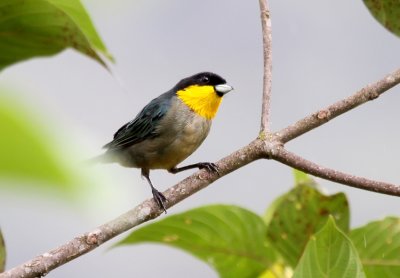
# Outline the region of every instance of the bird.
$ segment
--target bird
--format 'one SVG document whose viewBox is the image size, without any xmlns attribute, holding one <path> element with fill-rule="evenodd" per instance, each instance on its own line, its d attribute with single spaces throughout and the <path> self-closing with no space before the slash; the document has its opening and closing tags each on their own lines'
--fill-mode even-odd
<svg viewBox="0 0 400 278">
<path fill-rule="evenodd" d="M 202 162 L 180 167 L 176 167 L 198 148 L 208 136 L 213 118 L 215 117 L 223 97 L 227 93 L 233 90 L 232 86 L 228 85 L 225 79 L 213 72 L 201 72 L 180 80 L 173 88 L 152 100 L 138 113 L 136 117 L 117 130 L 112 141 L 104 145 L 105 152 L 101 157 L 101 162 L 118 163 L 124 167 L 141 169 L 141 174 L 147 181 L 151 188 L 153 197 L 158 207 L 166 213 L 166 197 L 155 188 L 150 178 L 150 170 L 164 169 L 173 174 L 190 169 L 196 168 L 218 173 L 218 168 L 214 163 Z"/>
</svg>

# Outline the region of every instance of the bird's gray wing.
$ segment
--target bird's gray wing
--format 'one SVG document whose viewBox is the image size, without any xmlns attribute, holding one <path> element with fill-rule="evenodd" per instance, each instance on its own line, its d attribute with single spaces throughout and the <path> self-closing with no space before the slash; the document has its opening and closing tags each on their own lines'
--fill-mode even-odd
<svg viewBox="0 0 400 278">
<path fill-rule="evenodd" d="M 110 151 L 115 151 L 122 150 L 128 147 L 143 141 L 147 139 L 154 138 L 158 136 L 157 131 L 157 126 L 159 122 L 164 116 L 167 112 L 171 104 L 172 97 L 171 92 L 168 92 L 153 100 L 149 104 L 145 106 L 139 114 L 134 119 L 123 126 L 114 134 L 114 139 L 103 147 Z"/>
</svg>

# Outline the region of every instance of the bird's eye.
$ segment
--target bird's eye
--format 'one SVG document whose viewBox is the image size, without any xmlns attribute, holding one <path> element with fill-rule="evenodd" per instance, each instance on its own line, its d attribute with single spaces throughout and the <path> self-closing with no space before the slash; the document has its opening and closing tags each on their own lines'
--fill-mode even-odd
<svg viewBox="0 0 400 278">
<path fill-rule="evenodd" d="M 209 82 L 209 78 L 207 76 L 203 76 L 202 78 L 202 82 L 207 83 Z"/>
</svg>

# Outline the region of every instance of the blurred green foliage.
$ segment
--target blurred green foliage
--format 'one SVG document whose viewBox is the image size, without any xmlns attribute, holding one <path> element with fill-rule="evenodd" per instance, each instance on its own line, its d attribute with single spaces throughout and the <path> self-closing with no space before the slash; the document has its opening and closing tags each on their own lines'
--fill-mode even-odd
<svg viewBox="0 0 400 278">
<path fill-rule="evenodd" d="M 321 230 L 311 237 L 300 261 L 296 268 L 293 278 L 308 278 L 335 277 L 364 278 L 365 274 L 360 260 L 357 251 L 349 238 L 336 226 L 334 218 L 331 216 Z"/>
<path fill-rule="evenodd" d="M 17 180 L 25 182 L 17 183 L 11 183 L 13 187 L 17 184 L 24 186 L 28 185 L 37 188 L 41 187 L 53 191 L 58 191 L 63 195 L 70 196 L 79 189 L 77 188 L 79 179 L 76 173 L 68 167 L 61 157 L 61 152 L 57 150 L 52 139 L 48 137 L 49 132 L 46 132 L 45 123 L 39 121 L 32 111 L 25 106 L 17 102 L 15 99 L 11 100 L 11 94 L 7 94 L 4 90 L 0 89 L 0 127 L 1 131 L 0 136 L 0 179 Z M 8 182 L 0 182 L 0 185 L 7 186 Z"/>
<path fill-rule="evenodd" d="M 87 13 L 79 0 L 2 0 L 0 4 L 0 70 L 16 62 L 34 57 L 52 55 L 57 53 L 68 47 L 74 48 L 79 51 L 95 59 L 103 65 L 105 65 L 104 61 L 99 55 L 100 53 L 107 58 L 112 58 L 105 46 L 94 27 Z"/>
<path fill-rule="evenodd" d="M 388 218 L 382 221 L 374 222 L 364 227 L 349 231 L 349 206 L 346 196 L 342 193 L 326 196 L 319 192 L 315 187 L 316 183 L 311 177 L 296 170 L 294 174 L 296 183 L 293 189 L 277 198 L 267 210 L 264 220 L 247 210 L 236 206 L 215 205 L 202 207 L 168 217 L 138 229 L 116 245 L 136 244 L 146 242 L 156 242 L 183 249 L 209 264 L 223 277 L 250 277 L 273 278 L 305 277 L 309 278 L 330 277 L 365 277 L 364 268 L 369 278 L 400 277 L 400 218 Z"/>
<path fill-rule="evenodd" d="M 4 271 L 5 269 L 6 256 L 6 252 L 5 245 L 1 230 L 0 231 L 0 273 Z"/>
<path fill-rule="evenodd" d="M 312 178 L 305 173 L 297 170 L 293 172 L 294 176 L 295 184 L 297 185 L 301 185 L 303 184 L 308 185 L 312 185 L 314 182 Z"/>
<path fill-rule="evenodd" d="M 266 214 L 272 216 L 268 223 L 267 236 L 271 243 L 280 253 L 291 267 L 295 267 L 303 252 L 309 238 L 323 227 L 330 215 L 334 216 L 340 228 L 347 232 L 349 228 L 349 208 L 346 196 L 342 193 L 326 196 L 308 185 L 303 184 L 303 180 L 281 198 L 279 202 L 269 209 Z"/>
<path fill-rule="evenodd" d="M 400 218 L 388 217 L 379 221 L 374 221 L 362 227 L 352 230 L 350 234 L 350 237 L 358 251 L 365 270 L 367 277 L 376 277 L 395 278 L 400 277 L 400 263 L 399 259 L 400 249 Z"/>
<path fill-rule="evenodd" d="M 262 219 L 257 215 L 245 209 L 236 206 L 218 205 L 214 205 L 192 210 L 166 218 L 156 223 L 152 224 L 133 232 L 127 237 L 118 243 L 120 245 L 132 244 L 146 241 L 149 242 L 158 242 L 185 250 L 214 267 L 219 273 L 221 277 L 254 277 L 267 268 L 276 261 L 276 256 L 266 241 L 265 235 L 266 231 L 266 227 Z"/>
<path fill-rule="evenodd" d="M 367 7 L 376 20 L 381 23 L 384 27 L 395 35 L 400 36 L 400 6 L 398 0 L 364 0 L 364 2 Z"/>
</svg>

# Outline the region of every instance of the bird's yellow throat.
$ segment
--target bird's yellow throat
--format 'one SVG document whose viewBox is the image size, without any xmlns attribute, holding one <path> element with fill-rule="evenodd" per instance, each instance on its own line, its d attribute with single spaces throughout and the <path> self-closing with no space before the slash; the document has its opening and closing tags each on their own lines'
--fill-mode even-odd
<svg viewBox="0 0 400 278">
<path fill-rule="evenodd" d="M 205 86 L 193 85 L 177 92 L 177 96 L 190 108 L 196 113 L 201 116 L 205 118 L 210 120 L 215 117 L 223 97 L 218 96 L 213 86 Z"/>
</svg>

